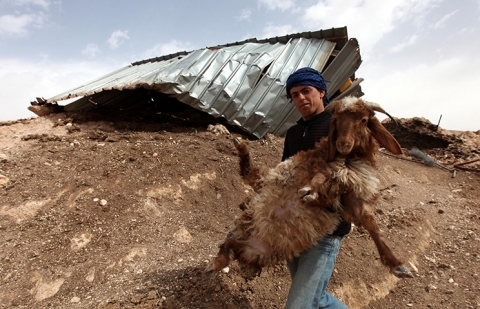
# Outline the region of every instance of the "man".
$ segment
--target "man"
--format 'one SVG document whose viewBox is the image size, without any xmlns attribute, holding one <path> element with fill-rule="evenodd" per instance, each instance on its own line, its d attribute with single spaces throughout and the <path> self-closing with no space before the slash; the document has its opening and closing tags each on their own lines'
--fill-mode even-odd
<svg viewBox="0 0 480 309">
<path fill-rule="evenodd" d="M 311 248 L 302 253 L 299 257 L 287 262 L 292 281 L 286 306 L 287 309 L 322 308 L 334 309 L 343 308 L 349 308 L 325 290 L 330 279 L 343 236 L 350 232 L 351 224 L 343 220 L 332 235 L 328 235 Z M 328 135 L 331 118 L 331 113 L 323 109 L 329 104 L 326 85 L 321 73 L 311 68 L 301 68 L 288 77 L 286 87 L 287 95 L 300 113 L 302 117 L 297 123 L 288 130 L 285 139 L 282 161 L 292 156 L 300 151 L 314 148 L 316 142 Z"/>
</svg>

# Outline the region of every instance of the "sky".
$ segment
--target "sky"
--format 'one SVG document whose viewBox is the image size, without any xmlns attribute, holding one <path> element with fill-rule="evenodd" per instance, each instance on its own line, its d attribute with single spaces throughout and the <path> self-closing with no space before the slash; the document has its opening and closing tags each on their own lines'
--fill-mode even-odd
<svg viewBox="0 0 480 309">
<path fill-rule="evenodd" d="M 359 41 L 363 63 L 355 74 L 365 80 L 361 84 L 365 99 L 378 103 L 393 116 L 400 118 L 423 117 L 436 125 L 441 118 L 440 127 L 451 130 L 479 131 L 480 103 L 476 90 L 480 82 L 480 0 L 248 0 L 185 0 L 167 1 L 125 0 L 121 1 L 99 0 L 66 1 L 58 0 L 0 0 L 0 122 L 36 116 L 27 109 L 36 97 L 49 98 L 74 88 L 137 61 L 182 51 L 189 51 L 254 38 L 260 39 L 302 32 L 346 26 L 350 37 Z M 69 103 L 60 101 L 60 106 Z"/>
</svg>

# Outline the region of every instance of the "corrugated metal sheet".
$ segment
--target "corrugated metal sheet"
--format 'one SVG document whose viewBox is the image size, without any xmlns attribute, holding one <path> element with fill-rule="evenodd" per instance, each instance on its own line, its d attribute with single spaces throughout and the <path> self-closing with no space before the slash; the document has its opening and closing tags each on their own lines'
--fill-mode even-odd
<svg viewBox="0 0 480 309">
<path fill-rule="evenodd" d="M 345 27 L 309 32 L 261 40 L 254 39 L 188 52 L 183 52 L 137 62 L 102 77 L 87 84 L 48 99 L 47 102 L 57 102 L 74 97 L 85 97 L 65 106 L 65 110 L 72 111 L 92 108 L 92 100 L 99 106 L 106 107 L 128 106 L 141 100 L 130 90 L 142 88 L 167 94 L 192 107 L 217 117 L 223 117 L 230 123 L 238 126 L 259 138 L 267 133 L 271 133 L 282 136 L 291 125 L 299 119 L 300 115 L 286 97 L 285 84 L 287 77 L 298 68 L 308 66 L 323 72 L 326 79 L 331 81 L 328 85 L 329 98 L 333 100 L 337 91 L 354 73 L 359 67 L 361 60 L 358 43 L 355 39 L 348 40 Z M 345 93 L 361 96 L 360 80 L 356 80 Z"/>
</svg>

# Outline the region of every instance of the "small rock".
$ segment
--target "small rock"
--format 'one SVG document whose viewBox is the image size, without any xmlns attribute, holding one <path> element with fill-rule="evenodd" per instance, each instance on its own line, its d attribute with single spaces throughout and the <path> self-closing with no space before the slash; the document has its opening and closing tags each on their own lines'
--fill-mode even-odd
<svg viewBox="0 0 480 309">
<path fill-rule="evenodd" d="M 91 269 L 86 277 L 86 281 L 90 282 L 90 283 L 94 281 L 95 277 L 95 268 L 94 268 L 92 269 Z"/>
<path fill-rule="evenodd" d="M 452 279 L 451 277 L 448 281 L 449 283 L 453 283 L 454 281 L 453 277 Z"/>
<path fill-rule="evenodd" d="M 3 279 L 4 282 L 11 278 L 12 274 L 13 273 L 10 273 L 6 275 Z"/>
<path fill-rule="evenodd" d="M 183 262 L 183 258 L 182 260 L 181 258 L 177 260 L 178 263 L 182 263 Z"/>
<path fill-rule="evenodd" d="M 138 304 L 141 303 L 141 302 L 144 297 L 142 294 L 135 294 L 130 297 L 130 301 L 134 304 Z"/>
<path fill-rule="evenodd" d="M 433 258 L 427 257 L 429 256 L 424 255 L 424 258 L 429 261 L 433 263 L 436 263 L 436 260 Z"/>
<path fill-rule="evenodd" d="M 177 232 L 175 232 L 173 236 L 176 241 L 187 244 L 191 242 L 193 238 L 186 228 L 185 227 L 181 227 Z"/>
<path fill-rule="evenodd" d="M 150 291 L 147 295 L 147 299 L 151 300 L 154 299 L 158 298 L 157 292 L 153 290 L 154 291 Z"/>
<path fill-rule="evenodd" d="M 207 130 L 207 131 L 211 132 L 215 134 L 224 134 L 229 135 L 230 133 L 226 127 L 220 124 L 216 124 L 214 125 L 208 125 Z"/>
<path fill-rule="evenodd" d="M 76 296 L 71 299 L 71 303 L 79 303 L 80 302 L 80 298 Z"/>
<path fill-rule="evenodd" d="M 103 200 L 100 200 L 99 204 L 102 206 L 104 206 L 108 203 L 107 202 L 105 199 L 101 199 Z"/>
<path fill-rule="evenodd" d="M 5 177 L 7 176 L 0 175 L 0 187 L 6 186 L 9 181 L 9 178 Z"/>
<path fill-rule="evenodd" d="M 226 274 L 230 273 L 229 272 L 229 267 L 228 266 L 224 268 L 220 271 Z"/>
<path fill-rule="evenodd" d="M 430 284 L 424 289 L 428 292 L 430 292 L 435 290 L 438 288 L 434 285 Z"/>
<path fill-rule="evenodd" d="M 98 202 L 99 200 L 99 198 L 94 198 L 93 200 L 94 202 Z"/>
</svg>

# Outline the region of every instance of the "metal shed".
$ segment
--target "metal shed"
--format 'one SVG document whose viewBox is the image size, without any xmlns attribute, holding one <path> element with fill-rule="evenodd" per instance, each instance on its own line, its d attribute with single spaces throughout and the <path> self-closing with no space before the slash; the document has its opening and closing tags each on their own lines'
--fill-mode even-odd
<svg viewBox="0 0 480 309">
<path fill-rule="evenodd" d="M 182 52 L 136 62 L 83 85 L 32 105 L 55 104 L 63 100 L 80 97 L 80 99 L 64 106 L 64 111 L 77 111 L 98 108 L 133 109 L 140 103 L 147 104 L 154 98 L 139 94 L 135 90 L 142 89 L 165 94 L 196 109 L 216 117 L 223 117 L 229 124 L 236 125 L 260 139 L 267 133 L 283 136 L 288 128 L 298 120 L 300 115 L 286 97 L 285 84 L 289 75 L 297 69 L 303 67 L 312 67 L 322 72 L 326 80 L 331 81 L 327 84 L 330 101 L 347 95 L 363 96 L 360 85 L 362 78 L 355 78 L 355 72 L 361 64 L 360 50 L 357 40 L 348 38 L 346 27 L 286 35 L 262 40 L 253 39 L 186 52 Z"/>
</svg>

